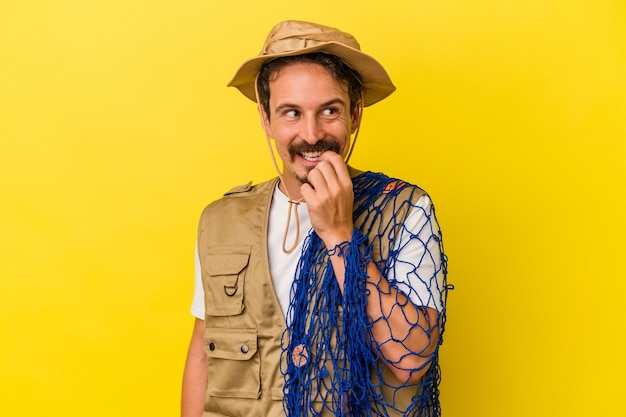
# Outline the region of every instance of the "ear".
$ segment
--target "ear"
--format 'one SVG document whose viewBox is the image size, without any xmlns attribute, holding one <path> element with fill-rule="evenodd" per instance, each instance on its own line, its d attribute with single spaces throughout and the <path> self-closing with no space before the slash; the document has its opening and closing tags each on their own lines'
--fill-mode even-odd
<svg viewBox="0 0 626 417">
<path fill-rule="evenodd" d="M 358 101 L 355 105 L 353 110 L 352 119 L 351 129 L 351 133 L 355 133 L 355 132 L 359 127 L 361 122 L 362 112 L 362 101 Z"/>
<path fill-rule="evenodd" d="M 258 104 L 258 109 L 262 124 L 262 126 L 264 130 L 267 137 L 273 137 L 272 135 L 272 131 L 271 126 L 268 115 L 267 114 L 263 108 L 261 104 Z"/>
</svg>

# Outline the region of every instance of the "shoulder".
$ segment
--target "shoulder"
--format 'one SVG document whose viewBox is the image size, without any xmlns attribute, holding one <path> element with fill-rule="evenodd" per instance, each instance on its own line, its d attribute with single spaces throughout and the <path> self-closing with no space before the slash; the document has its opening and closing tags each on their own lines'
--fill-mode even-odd
<svg viewBox="0 0 626 417">
<path fill-rule="evenodd" d="M 232 188 L 223 194 L 223 198 L 236 197 L 243 197 L 251 195 L 255 195 L 260 194 L 264 192 L 273 190 L 279 178 L 273 178 L 273 179 L 257 184 L 253 184 L 252 181 L 245 184 L 239 185 Z"/>
<path fill-rule="evenodd" d="M 241 184 L 234 187 L 223 193 L 222 197 L 210 203 L 207 207 L 218 204 L 233 198 L 243 198 L 256 196 L 269 193 L 271 195 L 279 178 L 275 178 L 256 184 L 251 181 L 245 184 Z"/>
<path fill-rule="evenodd" d="M 255 185 L 251 182 L 234 187 L 229 190 L 220 198 L 208 204 L 202 211 L 200 218 L 201 223 L 212 219 L 212 221 L 223 221 L 223 219 L 232 216 L 239 216 L 245 213 L 252 211 L 257 207 L 265 205 L 269 206 L 277 179 L 273 179 Z"/>
<path fill-rule="evenodd" d="M 390 177 L 383 173 L 367 171 L 368 172 L 361 172 L 353 178 L 355 190 L 355 197 L 358 194 L 364 197 L 373 198 L 380 198 L 407 199 L 413 201 L 428 195 L 426 191 L 420 187 L 407 181 L 397 178 Z"/>
<path fill-rule="evenodd" d="M 227 210 L 242 205 L 246 206 L 258 204 L 259 200 L 264 198 L 271 199 L 271 196 L 278 179 L 277 178 L 257 184 L 250 182 L 236 186 L 224 193 L 222 197 L 208 204 L 204 209 L 201 216 L 204 217 L 213 212 Z"/>
</svg>

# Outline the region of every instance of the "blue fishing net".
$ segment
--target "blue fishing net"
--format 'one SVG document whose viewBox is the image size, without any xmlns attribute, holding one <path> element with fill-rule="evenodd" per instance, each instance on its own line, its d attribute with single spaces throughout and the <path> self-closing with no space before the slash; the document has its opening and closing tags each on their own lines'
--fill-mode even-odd
<svg viewBox="0 0 626 417">
<path fill-rule="evenodd" d="M 429 417 L 441 415 L 438 387 L 440 379 L 438 355 L 445 323 L 445 301 L 449 287 L 446 281 L 447 267 L 442 241 L 433 206 L 422 207 L 416 202 L 425 193 L 418 187 L 370 171 L 354 178 L 354 213 L 355 227 L 352 240 L 328 251 L 319 237 L 312 230 L 306 238 L 293 285 L 287 319 L 288 325 L 283 336 L 281 370 L 285 378 L 284 406 L 287 416 L 395 416 L 399 415 Z M 410 350 L 407 334 L 395 333 L 388 322 L 392 313 L 401 313 L 412 332 L 421 332 L 428 342 L 423 349 Z M 395 306 L 387 313 L 374 317 L 368 314 L 367 301 L 372 290 L 395 295 Z M 329 257 L 338 253 L 345 261 L 345 283 L 343 293 L 339 288 Z M 425 217 L 419 230 L 410 230 L 405 223 L 409 214 L 419 209 Z M 401 344 L 407 352 L 399 358 L 387 358 L 383 353 L 386 343 Z M 372 333 L 374 326 L 388 326 L 389 340 L 376 340 Z M 405 244 L 420 248 L 415 259 L 404 259 L 401 255 Z M 368 279 L 367 264 L 374 262 L 381 276 Z M 394 370 L 404 371 L 403 375 L 421 375 L 416 381 L 394 377 Z M 414 356 L 419 365 L 406 369 L 405 356 Z M 416 314 L 403 314 L 404 308 Z"/>
</svg>

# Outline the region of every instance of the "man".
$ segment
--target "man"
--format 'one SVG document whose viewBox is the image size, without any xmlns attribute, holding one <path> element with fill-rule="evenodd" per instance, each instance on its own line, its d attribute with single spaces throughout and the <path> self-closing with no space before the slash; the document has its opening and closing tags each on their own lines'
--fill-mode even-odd
<svg viewBox="0 0 626 417">
<path fill-rule="evenodd" d="M 352 35 L 322 25 L 290 20 L 273 27 L 260 55 L 245 62 L 230 83 L 258 105 L 267 140 L 273 139 L 282 167 L 277 178 L 258 185 L 239 186 L 206 208 L 199 223 L 196 286 L 192 312 L 196 317 L 183 380 L 182 416 L 296 416 L 390 415 L 440 416 L 437 385 L 439 378 L 437 357 L 445 320 L 446 266 L 438 224 L 428 195 L 418 187 L 380 174 L 356 171 L 346 164 L 361 122 L 362 108 L 382 100 L 396 90 L 382 65 L 362 51 Z"/>
</svg>

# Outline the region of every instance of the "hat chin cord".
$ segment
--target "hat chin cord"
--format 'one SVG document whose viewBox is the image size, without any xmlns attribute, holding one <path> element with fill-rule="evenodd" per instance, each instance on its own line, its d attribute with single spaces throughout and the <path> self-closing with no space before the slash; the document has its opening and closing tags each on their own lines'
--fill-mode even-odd
<svg viewBox="0 0 626 417">
<path fill-rule="evenodd" d="M 286 192 L 289 204 L 282 244 L 282 249 L 284 253 L 291 254 L 298 245 L 300 234 L 299 216 L 297 206 L 303 201 L 303 197 L 295 201 L 292 197 L 287 186 L 285 184 L 285 192 Z M 257 84 L 257 80 L 254 81 L 257 106 L 268 148 L 274 168 L 279 178 L 280 182 L 284 183 L 283 177 L 281 171 L 278 166 L 275 154 L 271 144 L 270 136 L 265 124 L 264 113 L 260 103 Z M 296 235 L 292 244 L 288 249 L 287 246 L 287 237 L 291 222 L 292 212 L 294 213 L 296 229 Z M 346 164 L 347 164 L 352 154 L 358 135 L 360 128 L 360 120 L 356 130 L 348 152 L 344 160 Z M 360 116 L 362 120 L 362 109 Z"/>
</svg>

